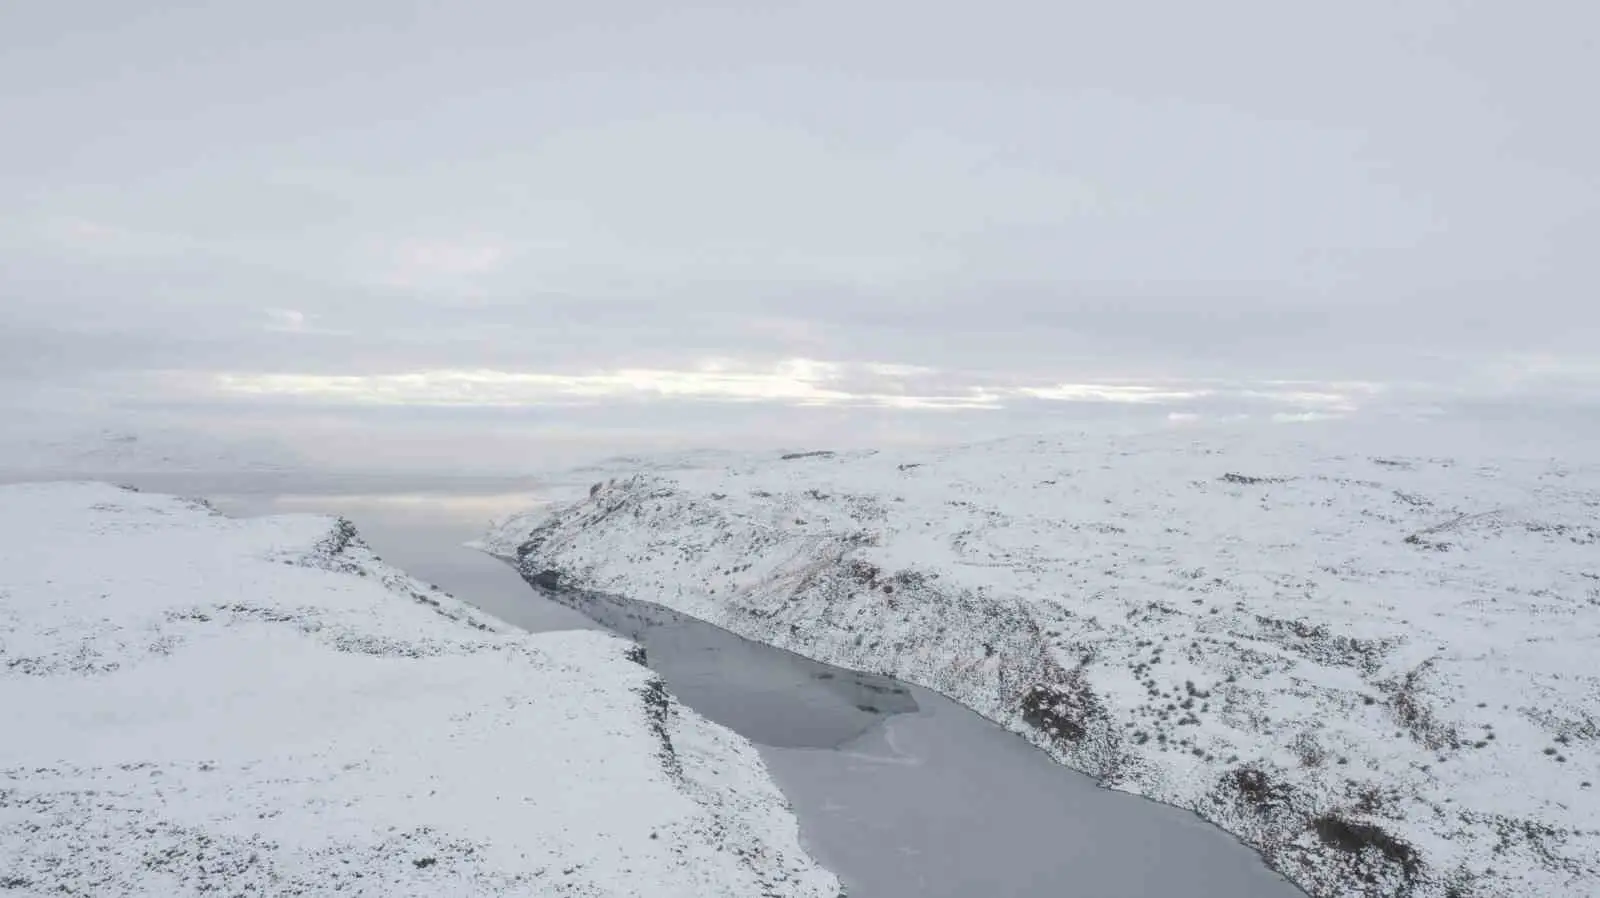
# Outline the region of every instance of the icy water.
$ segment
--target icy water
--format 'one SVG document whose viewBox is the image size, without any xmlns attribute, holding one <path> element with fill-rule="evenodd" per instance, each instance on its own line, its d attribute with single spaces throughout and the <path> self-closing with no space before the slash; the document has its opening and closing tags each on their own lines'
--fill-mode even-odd
<svg viewBox="0 0 1600 898">
<path fill-rule="evenodd" d="M 648 602 L 580 593 L 545 594 L 525 584 L 508 564 L 461 545 L 481 535 L 492 519 L 537 503 L 535 483 L 446 480 L 431 483 L 265 477 L 198 478 L 190 474 L 108 478 L 149 490 L 207 497 L 226 513 L 244 516 L 284 512 L 342 513 L 384 559 L 511 623 L 536 631 L 581 628 L 607 629 L 639 642 L 680 702 L 754 741 L 796 812 L 808 850 L 843 879 L 852 898 L 1210 898 L 1304 898 L 1303 893 L 1264 866 L 1256 854 L 1190 813 L 1098 787 L 1093 780 L 1062 767 L 1021 739 L 936 693 L 884 677 L 834 668 L 761 644 Z"/>
</svg>

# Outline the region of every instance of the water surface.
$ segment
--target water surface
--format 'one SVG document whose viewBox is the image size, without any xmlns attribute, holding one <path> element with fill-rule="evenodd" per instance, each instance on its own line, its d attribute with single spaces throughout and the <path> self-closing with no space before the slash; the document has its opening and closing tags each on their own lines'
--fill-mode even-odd
<svg viewBox="0 0 1600 898">
<path fill-rule="evenodd" d="M 589 593 L 565 591 L 546 594 L 646 646 L 648 663 L 662 674 L 679 700 L 756 742 L 774 778 L 793 805 L 808 851 L 847 882 L 852 898 L 1210 898 L 1305 898 L 1299 890 L 1265 867 L 1259 856 L 1230 836 L 1189 812 L 1099 787 L 1093 779 L 1063 767 L 1029 743 L 940 694 L 878 675 L 853 673 L 748 640 L 660 605 Z"/>
</svg>

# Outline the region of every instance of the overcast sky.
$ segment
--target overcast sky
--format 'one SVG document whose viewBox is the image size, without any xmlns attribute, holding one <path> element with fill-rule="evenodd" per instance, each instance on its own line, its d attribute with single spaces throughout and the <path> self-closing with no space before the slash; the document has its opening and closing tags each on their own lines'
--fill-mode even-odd
<svg viewBox="0 0 1600 898">
<path fill-rule="evenodd" d="M 1600 7 L 1581 1 L 1148 2 L 580 3 L 283 0 L 256 4 L 57 1 L 0 3 L 0 403 L 15 420 L 92 422 L 120 417 L 277 440 L 313 457 L 356 449 L 420 463 L 505 460 L 545 444 L 602 452 L 658 445 L 891 441 L 1038 428 L 1080 419 L 1248 414 L 1265 420 L 1355 414 L 1398 405 L 1535 404 L 1593 418 L 1600 389 L 1600 122 L 1595 115 Z"/>
</svg>

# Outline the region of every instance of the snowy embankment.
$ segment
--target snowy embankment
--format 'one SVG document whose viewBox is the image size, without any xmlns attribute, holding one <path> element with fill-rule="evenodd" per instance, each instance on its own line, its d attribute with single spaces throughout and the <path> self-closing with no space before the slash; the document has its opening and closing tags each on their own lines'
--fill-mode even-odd
<svg viewBox="0 0 1600 898">
<path fill-rule="evenodd" d="M 1600 521 L 1600 470 L 1547 461 L 1501 461 L 1391 456 L 1171 433 L 1113 439 L 1016 440 L 936 451 L 764 456 L 719 469 L 628 476 L 595 485 L 589 497 L 505 522 L 485 544 L 521 561 L 526 576 L 663 603 L 749 636 L 834 664 L 889 673 L 954 697 L 1113 787 L 1192 809 L 1259 848 L 1272 864 L 1316 895 L 1587 897 L 1600 893 Z"/>
<path fill-rule="evenodd" d="M 751 744 L 677 705 L 650 670 L 629 660 L 629 643 L 594 632 L 522 634 L 379 561 L 345 522 L 314 515 L 232 520 L 192 502 L 87 483 L 0 487 L 0 889 L 7 894 L 220 894 L 834 896 L 838 882 L 802 853 L 794 820 Z"/>
</svg>

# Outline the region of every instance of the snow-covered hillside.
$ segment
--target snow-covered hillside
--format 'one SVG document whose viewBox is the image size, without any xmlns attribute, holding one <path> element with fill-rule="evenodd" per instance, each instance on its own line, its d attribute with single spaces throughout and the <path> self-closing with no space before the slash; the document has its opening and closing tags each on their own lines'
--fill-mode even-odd
<svg viewBox="0 0 1600 898">
<path fill-rule="evenodd" d="M 522 634 L 380 562 L 346 523 L 312 515 L 233 521 L 197 503 L 90 483 L 0 486 L 0 888 L 6 894 L 214 894 L 835 896 L 839 884 L 800 850 L 796 824 L 751 744 L 679 706 L 648 669 L 629 660 L 630 643 L 594 632 Z"/>
<path fill-rule="evenodd" d="M 1567 461 L 1390 455 L 1383 441 L 1343 441 L 1340 452 L 1277 438 L 1167 434 L 1012 440 L 937 451 L 753 456 L 723 469 L 629 475 L 595 484 L 588 497 L 507 521 L 486 542 L 544 580 L 664 603 L 750 636 L 833 664 L 891 673 L 950 695 L 1115 787 L 1192 809 L 1261 849 L 1270 862 L 1317 895 L 1589 897 L 1600 893 L 1600 469 Z"/>
</svg>

